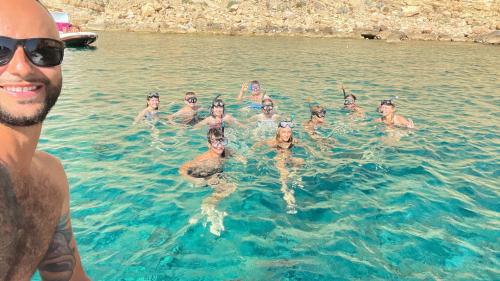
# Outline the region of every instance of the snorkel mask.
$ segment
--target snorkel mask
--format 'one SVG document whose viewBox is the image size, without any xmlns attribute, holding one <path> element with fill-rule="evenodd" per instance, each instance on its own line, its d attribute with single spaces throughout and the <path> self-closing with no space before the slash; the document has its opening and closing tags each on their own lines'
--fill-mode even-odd
<svg viewBox="0 0 500 281">
<path fill-rule="evenodd" d="M 209 138 L 209 142 L 212 146 L 216 147 L 221 146 L 226 146 L 228 143 L 228 139 L 224 137 L 220 138 L 218 138 L 214 140 L 210 139 Z"/>
<path fill-rule="evenodd" d="M 248 90 L 250 93 L 257 92 L 261 93 L 260 92 L 261 88 L 260 86 L 260 83 L 258 81 L 254 80 L 249 83 Z"/>
<path fill-rule="evenodd" d="M 326 115 L 326 110 L 324 109 L 322 109 L 318 111 L 313 111 L 312 110 L 311 115 L 317 116 L 319 118 L 324 118 Z"/>
<path fill-rule="evenodd" d="M 290 120 L 283 120 L 285 121 L 280 121 L 278 124 L 278 128 L 292 128 L 294 127 L 294 123 Z"/>
<path fill-rule="evenodd" d="M 214 107 L 222 107 L 223 109 L 223 114 L 222 112 L 223 116 L 225 112 L 225 105 L 222 99 L 218 98 L 222 95 L 218 95 L 213 99 L 212 104 L 210 110 L 210 115 L 214 117 L 214 113 L 213 111 Z"/>
<path fill-rule="evenodd" d="M 186 99 L 185 99 L 188 103 L 193 104 L 197 103 L 197 97 L 190 97 Z"/>
<path fill-rule="evenodd" d="M 262 105 L 261 107 L 264 112 L 268 114 L 272 111 L 274 107 L 273 103 L 271 99 L 270 99 L 267 98 L 262 101 Z"/>
<path fill-rule="evenodd" d="M 380 104 L 377 109 L 378 114 L 379 113 L 382 113 L 381 108 L 381 107 L 385 105 L 395 107 L 395 105 L 393 101 L 394 100 L 398 99 L 399 98 L 398 96 L 394 96 L 394 97 L 390 99 L 382 100 Z"/>
</svg>

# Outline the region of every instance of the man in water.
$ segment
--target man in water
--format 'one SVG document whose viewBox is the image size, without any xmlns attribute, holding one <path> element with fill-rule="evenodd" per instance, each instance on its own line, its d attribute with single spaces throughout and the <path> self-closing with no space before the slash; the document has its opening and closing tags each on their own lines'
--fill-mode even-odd
<svg viewBox="0 0 500 281">
<path fill-rule="evenodd" d="M 317 105 L 310 107 L 311 116 L 310 114 L 310 120 L 303 123 L 303 127 L 310 137 L 318 143 L 321 150 L 327 150 L 333 147 L 335 140 L 333 137 L 326 137 L 321 135 L 317 130 L 326 123 L 325 119 L 326 115 L 326 111 L 324 107 Z"/>
<path fill-rule="evenodd" d="M 258 122 L 260 126 L 261 125 L 268 124 L 274 129 L 276 125 L 280 119 L 279 115 L 274 111 L 274 105 L 273 101 L 269 98 L 267 97 L 262 100 L 261 109 L 261 113 L 254 116 L 249 119 L 250 122 Z"/>
<path fill-rule="evenodd" d="M 365 117 L 365 113 L 363 109 L 356 103 L 357 99 L 355 95 L 351 94 L 348 94 L 344 96 L 344 108 L 350 111 L 351 116 L 360 118 L 364 118 Z"/>
<path fill-rule="evenodd" d="M 261 110 L 261 100 L 266 99 L 266 98 L 270 99 L 271 98 L 267 95 L 261 90 L 261 86 L 259 82 L 260 81 L 254 80 L 249 83 L 250 84 L 243 83 L 239 94 L 237 98 L 239 102 L 243 101 L 245 92 L 250 91 L 250 96 L 248 97 L 249 103 L 247 107 L 247 109 Z"/>
<path fill-rule="evenodd" d="M 194 92 L 186 92 L 184 100 L 185 106 L 175 113 L 168 116 L 167 118 L 170 124 L 175 124 L 173 120 L 178 118 L 181 124 L 190 125 L 194 125 L 200 121 L 198 114 L 197 114 L 200 108 L 197 104 L 198 99 Z"/>
<path fill-rule="evenodd" d="M 413 121 L 411 119 L 407 119 L 402 116 L 395 113 L 396 109 L 395 110 L 395 105 L 392 100 L 383 100 L 378 108 L 378 111 L 383 117 L 375 119 L 375 122 L 383 122 L 387 127 L 392 127 L 415 128 Z"/>
<path fill-rule="evenodd" d="M 134 120 L 134 124 L 136 124 L 142 120 L 151 121 L 151 122 L 156 121 L 158 121 L 159 117 L 158 116 L 158 110 L 160 101 L 159 100 L 159 94 L 156 92 L 152 92 L 147 95 L 147 101 L 146 108 L 140 112 Z"/>
<path fill-rule="evenodd" d="M 15 1 L 0 1 L 0 280 L 30 280 L 37 268 L 43 280 L 88 280 L 82 268 L 71 226 L 68 182 L 62 165 L 58 159 L 46 153 L 36 150 L 41 131 L 43 121 L 60 94 L 62 83 L 61 64 L 65 45 L 60 40 L 54 22 L 46 9 L 35 0 L 17 0 Z"/>
<path fill-rule="evenodd" d="M 223 128 L 210 128 L 207 134 L 208 151 L 183 164 L 179 170 L 180 175 L 197 186 L 203 186 L 208 185 L 215 189 L 211 196 L 203 200 L 201 208 L 202 214 L 207 215 L 207 219 L 211 222 L 210 231 L 215 235 L 220 236 L 222 231 L 224 231 L 223 219 L 227 214 L 216 209 L 218 203 L 223 199 L 235 191 L 236 187 L 233 183 L 228 182 L 225 178 L 223 172 L 224 164 L 229 157 L 233 157 L 237 160 L 246 163 L 246 161 L 241 155 L 237 155 L 232 151 L 226 148 L 228 141 L 224 136 Z"/>
</svg>

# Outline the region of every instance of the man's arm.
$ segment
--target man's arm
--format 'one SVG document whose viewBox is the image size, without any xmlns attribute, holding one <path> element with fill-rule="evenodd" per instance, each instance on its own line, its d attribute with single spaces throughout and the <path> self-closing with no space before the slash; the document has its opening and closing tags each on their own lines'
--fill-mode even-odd
<svg viewBox="0 0 500 281">
<path fill-rule="evenodd" d="M 48 165 L 51 169 L 56 178 L 55 183 L 59 189 L 61 187 L 64 195 L 64 200 L 60 219 L 56 227 L 53 238 L 45 255 L 38 267 L 42 280 L 51 281 L 55 280 L 62 281 L 86 281 L 90 280 L 83 271 L 79 254 L 72 230 L 71 223 L 69 203 L 69 188 L 67 179 L 61 163 L 56 159 L 56 166 Z"/>
</svg>

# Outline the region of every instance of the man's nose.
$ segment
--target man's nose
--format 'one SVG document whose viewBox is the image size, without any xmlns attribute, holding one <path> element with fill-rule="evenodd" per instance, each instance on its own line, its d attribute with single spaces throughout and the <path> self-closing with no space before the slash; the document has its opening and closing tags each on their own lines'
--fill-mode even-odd
<svg viewBox="0 0 500 281">
<path fill-rule="evenodd" d="M 15 51 L 14 55 L 9 63 L 7 69 L 5 70 L 14 75 L 16 75 L 22 77 L 26 76 L 34 71 L 34 67 L 27 57 L 24 51 L 22 46 L 18 46 L 16 50 Z"/>
</svg>

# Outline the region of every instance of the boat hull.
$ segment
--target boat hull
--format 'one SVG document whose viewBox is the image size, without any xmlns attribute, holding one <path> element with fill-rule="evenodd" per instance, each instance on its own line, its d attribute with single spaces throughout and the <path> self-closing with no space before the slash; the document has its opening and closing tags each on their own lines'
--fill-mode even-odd
<svg viewBox="0 0 500 281">
<path fill-rule="evenodd" d="M 65 43 L 66 47 L 84 47 L 88 46 L 96 41 L 98 37 L 96 33 L 90 32 L 76 32 L 72 33 L 62 33 L 60 34 L 61 40 Z"/>
</svg>

